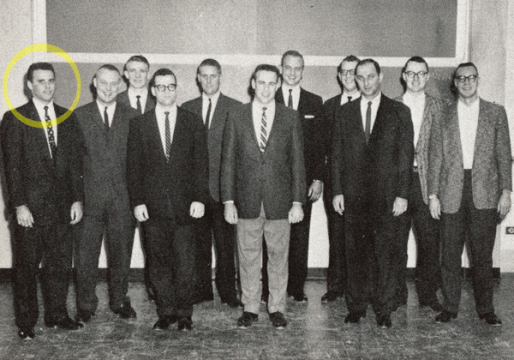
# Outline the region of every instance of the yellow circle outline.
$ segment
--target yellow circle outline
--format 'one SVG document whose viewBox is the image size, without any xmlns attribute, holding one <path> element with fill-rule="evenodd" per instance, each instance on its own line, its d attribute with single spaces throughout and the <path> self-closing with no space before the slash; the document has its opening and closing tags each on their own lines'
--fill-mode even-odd
<svg viewBox="0 0 514 360">
<path fill-rule="evenodd" d="M 81 90 L 81 79 L 79 71 L 76 64 L 68 53 L 56 46 L 44 43 L 38 43 L 26 47 L 18 52 L 10 61 L 4 73 L 3 86 L 4 98 L 10 111 L 12 112 L 14 116 L 25 124 L 37 128 L 46 128 L 61 123 L 69 117 L 76 107 L 80 98 Z M 9 99 L 7 85 L 10 72 L 16 63 L 23 57 L 34 52 L 51 52 L 58 55 L 68 62 L 68 63 L 74 72 L 77 83 L 77 89 L 74 101 L 67 111 L 56 119 L 47 121 L 36 121 L 28 118 L 19 113 L 14 107 Z"/>
</svg>

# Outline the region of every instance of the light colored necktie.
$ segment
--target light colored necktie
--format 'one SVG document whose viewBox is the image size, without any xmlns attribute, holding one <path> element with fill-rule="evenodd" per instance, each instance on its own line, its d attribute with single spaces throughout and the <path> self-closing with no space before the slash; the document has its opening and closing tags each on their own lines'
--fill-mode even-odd
<svg viewBox="0 0 514 360">
<path fill-rule="evenodd" d="M 57 149 L 57 145 L 55 140 L 55 136 L 53 128 L 50 124 L 47 128 L 48 139 L 51 151 L 51 157 L 54 158 Z M 48 113 L 49 106 L 45 106 L 44 108 L 45 112 L 45 121 L 51 121 L 51 120 Z"/>
<path fill-rule="evenodd" d="M 259 146 L 262 153 L 264 153 L 266 146 L 268 134 L 267 129 L 267 123 L 266 112 L 267 108 L 263 106 L 263 112 L 261 122 L 261 128 L 260 141 Z"/>
</svg>

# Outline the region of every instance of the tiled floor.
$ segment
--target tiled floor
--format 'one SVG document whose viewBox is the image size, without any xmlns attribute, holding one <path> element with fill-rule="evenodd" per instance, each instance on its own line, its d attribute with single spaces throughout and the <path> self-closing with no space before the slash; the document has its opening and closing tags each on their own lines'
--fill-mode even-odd
<svg viewBox="0 0 514 360">
<path fill-rule="evenodd" d="M 432 310 L 418 308 L 413 282 L 409 282 L 409 303 L 392 315 L 393 327 L 387 330 L 377 328 L 375 318 L 371 310 L 360 324 L 345 324 L 346 307 L 342 299 L 327 305 L 321 304 L 319 300 L 326 287 L 325 282 L 311 281 L 306 284 L 306 292 L 310 301 L 306 304 L 296 304 L 289 300 L 286 316 L 289 321 L 288 327 L 281 331 L 272 329 L 263 304 L 258 323 L 246 330 L 236 329 L 236 320 L 241 314 L 241 309 L 231 309 L 220 303 L 216 296 L 216 301 L 195 306 L 193 332 L 178 332 L 175 327 L 165 332 L 156 332 L 151 329 L 156 320 L 155 305 L 147 301 L 143 283 L 132 283 L 129 292 L 134 307 L 138 313 L 137 320 L 129 322 L 118 319 L 108 308 L 106 283 L 99 284 L 97 291 L 100 298 L 100 305 L 95 318 L 82 330 L 70 332 L 45 328 L 41 318 L 37 325 L 34 341 L 22 341 L 17 337 L 12 308 L 12 292 L 10 284 L 0 284 L 0 359 L 103 359 L 206 359 L 210 360 L 249 359 L 424 359 L 489 359 L 514 359 L 514 275 L 504 274 L 495 291 L 495 302 L 497 313 L 505 324 L 501 327 L 490 327 L 476 317 L 469 283 L 465 282 L 459 317 L 448 324 L 435 324 Z M 75 313 L 73 288 L 70 290 L 69 305 L 71 316 Z"/>
</svg>

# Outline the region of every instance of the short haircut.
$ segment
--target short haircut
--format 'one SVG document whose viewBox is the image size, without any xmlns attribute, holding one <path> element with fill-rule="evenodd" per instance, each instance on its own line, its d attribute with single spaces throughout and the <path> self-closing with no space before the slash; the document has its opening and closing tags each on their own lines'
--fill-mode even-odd
<svg viewBox="0 0 514 360">
<path fill-rule="evenodd" d="M 277 76 L 277 80 L 280 79 L 280 72 L 278 68 L 276 66 L 268 64 L 261 64 L 257 66 L 252 74 L 251 79 L 252 80 L 256 80 L 256 75 L 259 71 L 263 71 L 274 72 Z"/>
<path fill-rule="evenodd" d="M 377 74 L 379 74 L 381 73 L 381 69 L 379 64 L 378 63 L 378 62 L 373 59 L 369 58 L 363 60 L 360 60 L 355 69 L 355 72 L 357 72 L 357 70 L 360 66 L 368 64 L 373 64 L 377 72 Z"/>
<path fill-rule="evenodd" d="M 199 76 L 200 72 L 200 68 L 206 66 L 211 66 L 215 67 L 218 71 L 219 75 L 220 74 L 222 73 L 221 66 L 217 60 L 210 58 L 206 59 L 204 59 L 200 64 L 197 69 L 197 73 Z"/>
<path fill-rule="evenodd" d="M 161 76 L 166 76 L 170 75 L 174 77 L 176 83 L 177 79 L 176 76 L 173 72 L 173 71 L 167 68 L 160 68 L 154 73 L 149 83 L 150 88 L 155 86 L 155 81 L 156 77 Z"/>
<path fill-rule="evenodd" d="M 350 56 L 346 56 L 341 62 L 338 67 L 338 72 L 341 72 L 342 70 L 342 66 L 344 62 L 360 62 L 360 59 L 357 57 L 353 55 L 348 55 Z"/>
<path fill-rule="evenodd" d="M 423 64 L 426 66 L 427 72 L 429 72 L 429 68 L 428 64 L 425 59 L 419 56 L 414 56 L 407 60 L 407 61 L 402 69 L 402 73 L 404 73 L 406 70 L 409 63 L 410 62 L 422 63 Z"/>
<path fill-rule="evenodd" d="M 105 70 L 113 71 L 117 73 L 121 76 L 119 69 L 115 66 L 111 64 L 104 64 L 97 70 L 94 76 L 95 79 L 99 71 L 104 69 Z"/>
<path fill-rule="evenodd" d="M 141 62 L 147 65 L 148 69 L 150 66 L 150 65 L 148 61 L 144 56 L 140 55 L 132 55 L 127 61 L 124 66 L 123 71 L 126 71 L 127 67 L 127 64 L 130 62 Z"/>
<path fill-rule="evenodd" d="M 478 77 L 478 70 L 476 66 L 473 62 L 465 62 L 467 63 L 462 63 L 458 65 L 454 72 L 453 77 L 455 80 L 457 73 L 457 72 L 460 68 L 469 67 L 473 67 L 475 70 Z"/>
<path fill-rule="evenodd" d="M 31 82 L 33 81 L 33 75 L 36 70 L 44 70 L 51 71 L 53 74 L 55 79 L 55 71 L 53 65 L 49 63 L 45 62 L 38 62 L 36 63 L 32 63 L 29 67 L 27 73 L 27 80 Z"/>
<path fill-rule="evenodd" d="M 304 60 L 302 54 L 295 50 L 287 50 L 282 56 L 281 61 L 281 65 L 283 65 L 285 58 L 288 56 L 298 57 L 301 58 L 303 63 L 304 63 Z"/>
</svg>

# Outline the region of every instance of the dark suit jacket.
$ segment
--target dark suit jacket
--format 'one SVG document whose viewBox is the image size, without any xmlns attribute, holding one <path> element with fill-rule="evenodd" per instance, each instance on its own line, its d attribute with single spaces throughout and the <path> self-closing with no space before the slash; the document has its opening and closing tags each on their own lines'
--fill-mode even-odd
<svg viewBox="0 0 514 360">
<path fill-rule="evenodd" d="M 325 181 L 326 171 L 325 164 L 326 150 L 329 143 L 324 121 L 323 102 L 321 97 L 305 90 L 301 87 L 299 101 L 297 110 L 300 116 L 304 138 L 304 152 L 306 176 L 306 183 L 309 187 L 315 179 Z M 281 104 L 285 104 L 281 88 L 276 92 L 275 101 Z"/>
<path fill-rule="evenodd" d="M 82 134 L 83 141 L 82 148 L 84 171 L 84 190 L 85 196 L 84 211 L 86 215 L 102 216 L 104 210 L 103 206 L 105 198 L 109 196 L 114 199 L 120 211 L 130 210 L 127 188 L 126 175 L 126 165 L 127 143 L 129 127 L 129 121 L 137 115 L 137 111 L 117 102 L 115 113 L 110 128 L 106 133 L 103 120 L 98 108 L 96 100 L 79 108 L 75 111 Z"/>
<path fill-rule="evenodd" d="M 230 109 L 241 104 L 240 102 L 233 99 L 222 94 L 220 94 L 212 119 L 208 133 L 209 173 L 209 188 L 211 196 L 215 201 L 220 202 L 220 181 L 221 153 L 224 129 L 228 117 L 228 113 Z M 194 113 L 202 119 L 202 96 L 182 104 L 182 108 Z"/>
<path fill-rule="evenodd" d="M 148 210 L 150 219 L 165 217 L 174 219 L 177 223 L 182 225 L 190 223 L 195 219 L 190 216 L 190 204 L 195 201 L 206 204 L 209 198 L 208 181 L 208 159 L 205 129 L 201 118 L 179 107 L 177 113 L 177 118 L 172 140 L 170 159 L 167 163 L 159 131 L 155 110 L 139 116 L 131 121 L 128 143 L 128 170 L 127 174 L 131 204 L 132 208 L 145 203 Z"/>
<path fill-rule="evenodd" d="M 368 144 L 366 142 L 360 108 L 361 100 L 353 101 L 342 106 L 339 114 L 332 144 L 332 180 L 334 195 L 344 194 L 345 200 L 345 208 L 351 209 L 359 205 L 363 198 L 371 198 L 374 210 L 382 213 L 392 211 L 392 206 L 396 197 L 407 199 L 410 189 L 412 173 L 413 155 L 413 128 L 409 108 L 403 104 L 388 98 L 382 94 L 376 118 Z"/>
<path fill-rule="evenodd" d="M 254 127 L 252 117 L 252 102 L 230 110 L 224 136 L 222 154 L 221 191 L 222 202 L 233 200 L 237 206 L 239 218 L 252 219 L 259 218 L 262 203 L 268 220 L 286 219 L 293 202 L 305 203 L 306 197 L 306 189 L 303 144 L 301 124 L 297 112 L 277 103 L 274 120 L 268 139 L 265 152 L 261 153 Z"/>
<path fill-rule="evenodd" d="M 55 159 L 51 158 L 45 133 L 46 129 L 35 128 L 20 122 L 10 111 L 5 113 L 1 126 L 2 144 L 6 180 L 10 199 L 10 207 L 14 208 L 26 204 L 33 215 L 36 226 L 57 223 L 67 223 L 71 222 L 70 213 L 71 205 L 77 201 L 83 201 L 82 167 L 77 145 L 80 143 L 80 134 L 74 113 L 57 127 L 57 148 Z M 30 101 L 17 109 L 19 113 L 32 120 L 40 121 L 34 102 Z M 55 104 L 54 108 L 57 116 L 64 114 L 68 110 Z"/>
<path fill-rule="evenodd" d="M 116 101 L 119 103 L 123 104 L 128 107 L 131 107 L 130 101 L 128 95 L 128 89 L 118 94 L 117 97 Z M 146 104 L 144 111 L 145 113 L 154 109 L 156 104 L 155 99 L 152 95 L 150 91 L 148 91 L 148 94 Z"/>
<path fill-rule="evenodd" d="M 479 114 L 472 170 L 472 189 L 474 206 L 478 209 L 493 209 L 497 208 L 499 198 L 503 189 L 512 190 L 511 171 L 511 149 L 507 117 L 504 107 L 480 99 Z M 464 178 L 463 158 L 457 110 L 457 102 L 449 105 L 447 116 L 442 117 L 439 122 L 433 124 L 430 146 L 428 181 L 428 193 L 438 195 L 441 202 L 441 210 L 446 213 L 456 213 L 460 208 Z"/>
</svg>

